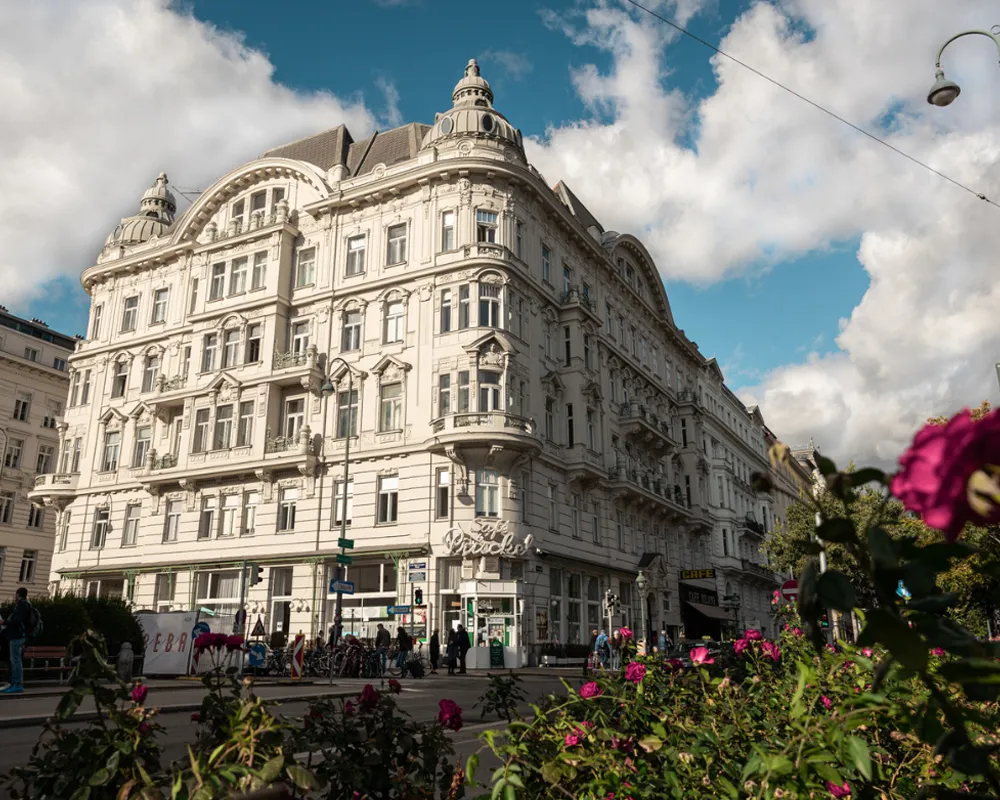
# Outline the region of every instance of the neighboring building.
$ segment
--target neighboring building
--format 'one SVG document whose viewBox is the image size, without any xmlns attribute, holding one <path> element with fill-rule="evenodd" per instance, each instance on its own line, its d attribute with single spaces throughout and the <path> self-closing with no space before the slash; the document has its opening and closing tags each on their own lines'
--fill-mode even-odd
<svg viewBox="0 0 1000 800">
<path fill-rule="evenodd" d="M 493 106 L 490 87 L 472 61 L 453 93 L 453 106 L 430 125 L 410 124 L 355 142 L 344 126 L 278 148 L 220 178 L 175 222 L 175 202 L 162 175 L 144 197 L 139 215 L 122 221 L 82 280 L 93 301 L 88 339 L 75 356 L 63 448 L 72 468 L 34 493 L 62 509 L 53 583 L 96 595 L 126 595 L 139 608 L 237 610 L 243 560 L 263 565 L 263 582 L 248 589 L 249 624 L 259 613 L 269 631 L 316 633 L 332 625 L 335 596 L 328 591 L 339 549 L 345 448 L 350 445 L 346 511 L 354 594 L 344 598 L 344 630 L 366 635 L 387 618 L 386 606 L 409 603 L 413 589 L 424 591 L 416 625 L 445 630 L 460 621 L 479 637 L 497 636 L 513 649 L 548 642 L 587 642 L 589 629 L 607 626 L 601 603 L 609 587 L 625 604 L 613 624 L 639 627 L 643 609 L 634 583 L 640 566 L 647 581 L 645 611 L 650 627 L 714 635 L 731 620 L 769 625 L 768 602 L 776 578 L 763 564 L 757 543 L 770 519 L 770 499 L 751 492 L 750 473 L 767 469 L 763 422 L 724 386 L 722 372 L 675 325 L 662 281 L 645 247 L 633 236 L 605 230 L 563 183 L 551 188 L 525 159 L 521 135 Z M 741 600 L 720 608 L 726 594 Z"/>
<path fill-rule="evenodd" d="M 31 596 L 45 595 L 50 571 L 57 513 L 28 502 L 28 494 L 37 480 L 49 479 L 58 467 L 56 461 L 68 382 L 67 363 L 77 343 L 75 338 L 51 331 L 43 321 L 18 318 L 0 306 L 0 451 L 3 455 L 0 464 L 0 600 L 9 600 L 18 586 L 26 586 Z"/>
</svg>

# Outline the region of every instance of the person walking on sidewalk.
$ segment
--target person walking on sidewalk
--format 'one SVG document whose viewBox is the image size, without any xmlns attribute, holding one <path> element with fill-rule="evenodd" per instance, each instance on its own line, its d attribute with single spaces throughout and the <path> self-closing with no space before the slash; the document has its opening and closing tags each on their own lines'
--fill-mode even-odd
<svg viewBox="0 0 1000 800">
<path fill-rule="evenodd" d="M 439 630 L 435 629 L 430 640 L 429 647 L 429 652 L 431 664 L 431 674 L 437 674 L 438 665 L 440 657 L 440 647 Z"/>
<path fill-rule="evenodd" d="M 467 631 L 460 623 L 457 628 L 459 657 L 459 674 L 466 674 L 466 659 L 467 653 L 471 646 Z"/>
<path fill-rule="evenodd" d="M 596 645 L 598 637 L 598 631 L 595 627 L 592 631 L 590 639 L 588 653 L 583 665 L 583 677 L 587 677 L 591 668 L 594 667 L 595 655 L 597 649 Z"/>
<path fill-rule="evenodd" d="M 390 645 L 390 634 L 380 622 L 377 626 L 377 630 L 375 638 L 375 644 L 376 652 L 380 660 L 382 673 L 385 674 L 387 663 L 387 656 Z"/>
<path fill-rule="evenodd" d="M 457 630 L 453 630 L 449 633 L 446 651 L 446 656 L 449 675 L 454 675 L 458 661 L 459 653 L 458 634 Z"/>
<path fill-rule="evenodd" d="M 34 632 L 35 625 L 32 620 L 36 614 L 27 599 L 27 588 L 21 587 L 16 590 L 16 600 L 14 609 L 10 616 L 3 623 L 2 634 L 7 641 L 9 647 L 11 680 L 9 685 L 2 689 L 0 693 L 9 694 L 16 694 L 23 693 L 23 664 L 22 659 L 24 646 L 29 632 Z"/>
</svg>

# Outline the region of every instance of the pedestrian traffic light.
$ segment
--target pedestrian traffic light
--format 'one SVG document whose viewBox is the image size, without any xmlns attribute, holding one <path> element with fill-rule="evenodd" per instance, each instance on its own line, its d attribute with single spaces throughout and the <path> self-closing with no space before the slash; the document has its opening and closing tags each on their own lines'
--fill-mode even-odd
<svg viewBox="0 0 1000 800">
<path fill-rule="evenodd" d="M 423 592 L 422 588 L 416 588 L 414 594 L 414 599 L 415 605 L 419 606 L 423 606 Z"/>
<path fill-rule="evenodd" d="M 820 628 L 829 628 L 830 625 L 828 613 L 823 613 L 820 619 Z"/>
<path fill-rule="evenodd" d="M 248 582 L 251 587 L 263 581 L 263 567 L 255 563 L 251 563 L 247 565 L 249 579 Z"/>
</svg>

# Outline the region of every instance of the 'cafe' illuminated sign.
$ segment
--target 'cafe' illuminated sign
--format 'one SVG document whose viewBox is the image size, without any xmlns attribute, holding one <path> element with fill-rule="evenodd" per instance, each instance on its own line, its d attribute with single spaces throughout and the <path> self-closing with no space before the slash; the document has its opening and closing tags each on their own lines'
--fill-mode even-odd
<svg viewBox="0 0 1000 800">
<path fill-rule="evenodd" d="M 520 558 L 525 556 L 533 540 L 532 536 L 527 534 L 521 542 L 516 542 L 513 534 L 508 531 L 508 522 L 504 520 L 475 519 L 468 534 L 456 526 L 448 531 L 444 537 L 444 546 L 449 555 L 474 556 L 491 556 L 511 558 Z"/>
</svg>

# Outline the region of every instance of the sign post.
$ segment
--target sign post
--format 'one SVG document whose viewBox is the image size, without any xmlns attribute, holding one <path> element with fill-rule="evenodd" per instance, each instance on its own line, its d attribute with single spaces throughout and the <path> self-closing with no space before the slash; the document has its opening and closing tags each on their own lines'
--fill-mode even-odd
<svg viewBox="0 0 1000 800">
<path fill-rule="evenodd" d="M 798 593 L 798 584 L 796 580 L 790 579 L 783 583 L 780 590 L 782 598 L 788 603 L 792 604 L 797 601 Z"/>
<path fill-rule="evenodd" d="M 305 637 L 301 632 L 294 637 L 293 649 L 291 663 L 291 676 L 292 680 L 301 680 L 303 671 L 304 653 L 304 649 Z"/>
</svg>

